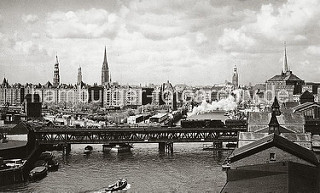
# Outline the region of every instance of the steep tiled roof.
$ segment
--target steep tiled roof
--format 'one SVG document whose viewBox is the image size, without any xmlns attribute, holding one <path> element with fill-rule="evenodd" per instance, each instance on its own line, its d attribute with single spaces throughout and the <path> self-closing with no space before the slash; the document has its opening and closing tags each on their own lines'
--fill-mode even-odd
<svg viewBox="0 0 320 193">
<path fill-rule="evenodd" d="M 310 108 L 311 107 L 315 107 L 313 106 L 320 107 L 320 104 L 315 102 L 306 102 L 304 103 L 292 108 L 294 112 Z"/>
<path fill-rule="evenodd" d="M 292 131 L 297 133 L 301 133 L 304 132 L 304 125 L 305 121 L 304 117 L 301 113 L 297 112 L 293 113 L 292 110 L 288 109 L 282 109 L 281 111 L 282 115 L 276 117 L 281 127 Z M 271 118 L 271 113 L 267 112 L 250 112 L 248 118 L 248 125 L 249 131 L 255 132 L 262 129 L 269 126 L 268 125 Z"/>
<path fill-rule="evenodd" d="M 302 80 L 291 72 L 288 74 L 286 74 L 276 75 L 267 81 L 302 81 Z"/>
<path fill-rule="evenodd" d="M 307 90 L 299 97 L 305 99 L 310 99 L 310 98 L 314 99 L 314 97 L 312 93 Z"/>
<path fill-rule="evenodd" d="M 230 161 L 233 162 L 249 156 L 274 146 L 279 148 L 304 160 L 315 165 L 318 165 L 318 160 L 316 156 L 315 156 L 313 152 L 292 142 L 285 138 L 278 135 L 272 134 L 270 134 L 270 135 L 246 145 L 239 148 L 235 149 L 229 157 Z"/>
<path fill-rule="evenodd" d="M 275 75 L 275 76 L 269 79 L 268 81 L 283 81 L 285 78 L 285 76 L 281 75 Z"/>
</svg>

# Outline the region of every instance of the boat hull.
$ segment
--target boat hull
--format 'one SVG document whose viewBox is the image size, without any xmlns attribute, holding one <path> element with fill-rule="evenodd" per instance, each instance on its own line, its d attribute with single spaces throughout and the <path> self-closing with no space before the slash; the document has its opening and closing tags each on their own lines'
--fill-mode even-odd
<svg viewBox="0 0 320 193">
<path fill-rule="evenodd" d="M 58 162 L 54 160 L 50 161 L 52 162 L 48 162 L 48 171 L 58 171 L 59 166 L 59 162 Z"/>
<path fill-rule="evenodd" d="M 112 185 L 105 189 L 105 191 L 112 191 L 110 192 L 114 191 L 123 190 L 125 187 L 126 189 L 127 184 L 127 181 L 123 181 L 121 185 L 117 186 L 116 184 Z"/>
<path fill-rule="evenodd" d="M 34 168 L 34 169 L 30 171 L 29 176 L 29 177 L 31 181 L 35 181 L 40 180 L 47 176 L 48 170 L 48 168 L 46 167 L 38 167 Z"/>
<path fill-rule="evenodd" d="M 126 152 L 130 152 L 132 147 L 133 146 L 127 145 L 104 145 L 103 148 L 103 152 L 107 153 L 112 152 L 119 153 Z"/>
</svg>

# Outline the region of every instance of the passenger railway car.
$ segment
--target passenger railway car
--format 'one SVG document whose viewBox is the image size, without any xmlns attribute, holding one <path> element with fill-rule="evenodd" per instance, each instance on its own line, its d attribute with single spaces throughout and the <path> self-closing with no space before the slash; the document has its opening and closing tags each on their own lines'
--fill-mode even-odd
<svg viewBox="0 0 320 193">
<path fill-rule="evenodd" d="M 220 128 L 224 127 L 224 123 L 220 120 L 215 120 L 207 119 L 205 120 L 181 120 L 181 127 L 184 128 Z"/>
</svg>

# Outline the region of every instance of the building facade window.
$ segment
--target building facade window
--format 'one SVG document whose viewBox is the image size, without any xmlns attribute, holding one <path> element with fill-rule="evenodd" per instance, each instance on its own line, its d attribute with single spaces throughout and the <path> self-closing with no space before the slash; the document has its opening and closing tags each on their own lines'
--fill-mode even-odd
<svg viewBox="0 0 320 193">
<path fill-rule="evenodd" d="M 270 153 L 270 161 L 276 161 L 276 154 L 274 153 Z"/>
</svg>

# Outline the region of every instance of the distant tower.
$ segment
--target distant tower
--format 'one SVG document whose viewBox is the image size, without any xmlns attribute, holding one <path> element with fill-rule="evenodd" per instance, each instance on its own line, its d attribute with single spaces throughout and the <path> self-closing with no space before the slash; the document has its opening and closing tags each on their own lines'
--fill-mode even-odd
<svg viewBox="0 0 320 193">
<path fill-rule="evenodd" d="M 57 54 L 56 57 L 56 62 L 54 66 L 54 73 L 53 82 L 53 86 L 57 87 L 60 83 L 59 68 L 59 64 Z"/>
<path fill-rule="evenodd" d="M 235 65 L 232 79 L 232 83 L 235 89 L 237 89 L 239 85 L 238 82 L 238 77 L 237 68 Z"/>
<path fill-rule="evenodd" d="M 82 76 L 81 67 L 78 68 L 78 73 L 77 84 L 80 85 L 82 81 Z"/>
<path fill-rule="evenodd" d="M 109 75 L 109 71 L 107 59 L 106 52 L 106 48 L 105 46 L 104 59 L 102 67 L 101 83 L 102 85 L 106 85 L 108 84 L 110 80 Z"/>
<path fill-rule="evenodd" d="M 286 47 L 286 42 L 284 42 L 284 46 L 285 48 L 284 52 L 283 67 L 283 74 L 287 74 L 285 73 L 290 72 L 287 60 Z"/>
</svg>

